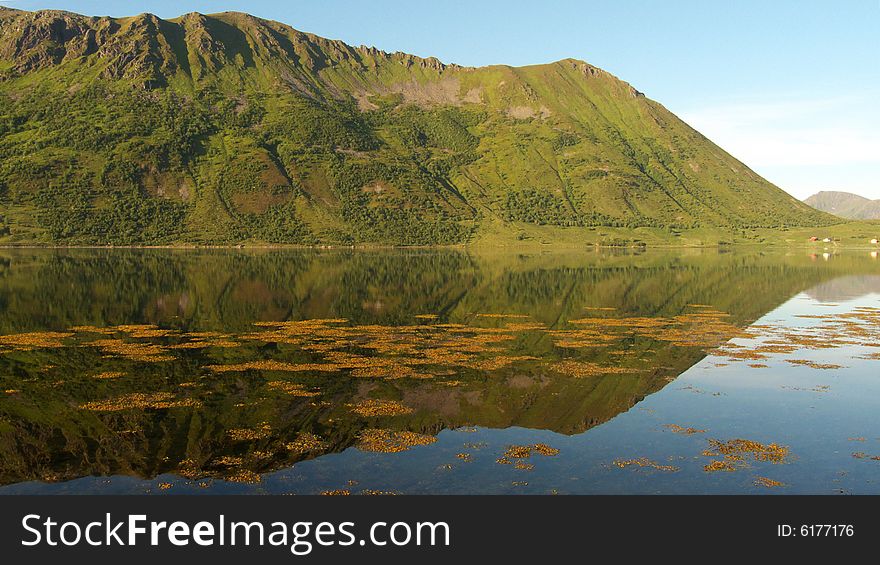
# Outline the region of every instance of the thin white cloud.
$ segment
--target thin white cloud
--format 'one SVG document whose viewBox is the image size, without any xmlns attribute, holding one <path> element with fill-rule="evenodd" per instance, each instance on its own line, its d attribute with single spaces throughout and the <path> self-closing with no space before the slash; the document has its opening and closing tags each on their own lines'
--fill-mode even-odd
<svg viewBox="0 0 880 565">
<path fill-rule="evenodd" d="M 850 191 L 880 198 L 880 181 L 875 174 L 880 168 L 880 114 L 870 96 L 850 96 L 812 99 L 787 99 L 758 103 L 731 103 L 694 109 L 680 113 L 683 119 L 723 148 L 786 190 L 800 197 L 816 189 L 815 183 L 805 180 L 812 176 L 832 185 L 819 188 Z"/>
</svg>

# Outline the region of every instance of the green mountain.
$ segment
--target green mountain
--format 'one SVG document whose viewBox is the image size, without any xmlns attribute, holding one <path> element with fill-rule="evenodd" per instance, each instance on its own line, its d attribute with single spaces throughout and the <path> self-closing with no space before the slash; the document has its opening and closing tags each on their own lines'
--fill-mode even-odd
<svg viewBox="0 0 880 565">
<path fill-rule="evenodd" d="M 880 200 L 871 200 L 852 193 L 835 191 L 821 191 L 806 199 L 805 203 L 819 210 L 830 213 L 843 218 L 852 219 L 864 219 L 869 220 L 880 219 Z"/>
<path fill-rule="evenodd" d="M 350 46 L 241 13 L 191 14 L 167 21 L 148 14 L 127 18 L 88 17 L 65 12 L 0 10 L 0 242 L 112 244 L 234 243 L 238 242 L 448 244 L 474 242 L 494 233 L 512 235 L 535 226 L 549 226 L 550 233 L 587 233 L 596 226 L 675 232 L 697 227 L 723 231 L 763 227 L 816 226 L 836 221 L 787 195 L 628 84 L 587 63 L 571 59 L 536 66 L 467 68 L 404 54 Z"/>
</svg>

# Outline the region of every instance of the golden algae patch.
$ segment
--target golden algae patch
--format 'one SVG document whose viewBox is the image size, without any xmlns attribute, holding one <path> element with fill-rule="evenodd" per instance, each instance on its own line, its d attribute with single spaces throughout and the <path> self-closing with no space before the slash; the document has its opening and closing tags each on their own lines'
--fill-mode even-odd
<svg viewBox="0 0 880 565">
<path fill-rule="evenodd" d="M 277 371 L 286 372 L 319 371 L 328 372 L 335 372 L 340 370 L 340 366 L 333 364 L 303 363 L 291 363 L 268 360 L 262 360 L 237 364 L 223 365 L 208 365 L 206 368 L 215 372 L 241 372 L 249 370 Z"/>
<path fill-rule="evenodd" d="M 522 322 L 520 323 L 506 323 L 503 329 L 507 331 L 517 332 L 532 331 L 537 331 L 546 329 L 546 327 L 543 323 L 537 322 Z"/>
<path fill-rule="evenodd" d="M 234 441 L 252 441 L 266 438 L 271 436 L 272 430 L 270 423 L 263 422 L 253 428 L 236 428 L 227 430 L 227 435 Z"/>
<path fill-rule="evenodd" d="M 325 490 L 320 492 L 320 495 L 329 496 L 347 496 L 351 495 L 350 489 L 336 489 L 334 490 Z"/>
<path fill-rule="evenodd" d="M 402 378 L 423 379 L 434 378 L 433 374 L 417 371 L 408 365 L 393 364 L 383 366 L 379 365 L 375 366 L 357 368 L 351 371 L 350 376 L 357 378 L 376 378 L 390 380 Z"/>
<path fill-rule="evenodd" d="M 735 467 L 730 461 L 726 460 L 714 460 L 704 466 L 704 471 L 709 472 L 731 472 L 735 471 Z"/>
<path fill-rule="evenodd" d="M 212 465 L 225 466 L 231 466 L 229 467 L 240 466 L 243 462 L 243 458 L 235 456 L 230 456 L 222 456 L 212 461 Z"/>
<path fill-rule="evenodd" d="M 166 349 L 162 346 L 151 344 L 135 343 L 131 343 L 118 339 L 103 339 L 86 343 L 85 345 L 100 348 L 102 352 L 110 356 L 118 356 L 129 360 L 145 362 L 157 362 L 170 361 L 175 358 L 167 353 Z"/>
<path fill-rule="evenodd" d="M 538 454 L 542 456 L 556 456 L 561 451 L 557 448 L 554 448 L 546 444 L 540 443 L 532 445 L 532 449 Z"/>
<path fill-rule="evenodd" d="M 520 470 L 524 470 L 529 471 L 534 470 L 534 464 L 528 463 L 522 459 L 518 459 L 514 464 L 514 468 Z"/>
<path fill-rule="evenodd" d="M 550 365 L 550 368 L 554 371 L 561 374 L 578 378 L 586 378 L 600 375 L 615 374 L 631 374 L 641 372 L 637 369 L 621 367 L 614 367 L 604 366 L 594 363 L 569 360 L 564 360 Z"/>
<path fill-rule="evenodd" d="M 707 456 L 723 456 L 732 460 L 740 460 L 747 458 L 762 462 L 770 462 L 775 464 L 788 462 L 790 456 L 790 448 L 775 443 L 765 444 L 750 440 L 742 439 L 735 439 L 724 442 L 718 440 L 710 439 L 708 449 L 702 453 Z"/>
<path fill-rule="evenodd" d="M 409 431 L 398 431 L 386 429 L 369 428 L 364 430 L 359 434 L 358 439 L 357 448 L 363 451 L 373 452 L 392 453 L 406 451 L 411 447 L 432 444 L 438 441 L 436 437 Z"/>
<path fill-rule="evenodd" d="M 82 404 L 80 408 L 86 410 L 103 412 L 108 411 L 117 411 L 135 409 L 160 409 L 184 407 L 199 407 L 201 403 L 193 399 L 175 399 L 173 394 L 169 392 L 156 392 L 154 393 L 132 393 L 108 399 L 93 401 Z"/>
<path fill-rule="evenodd" d="M 632 466 L 640 468 L 650 468 L 661 471 L 668 472 L 675 472 L 680 470 L 677 466 L 662 465 L 657 462 L 642 456 L 641 458 L 625 460 L 623 459 L 616 459 L 611 463 L 618 468 L 624 468 Z"/>
<path fill-rule="evenodd" d="M 226 481 L 247 484 L 256 484 L 261 482 L 261 477 L 259 474 L 249 470 L 243 469 L 238 469 L 225 477 Z"/>
<path fill-rule="evenodd" d="M 554 456 L 558 454 L 560 450 L 542 443 L 527 445 L 509 445 L 502 457 L 497 462 L 504 464 L 508 464 L 511 459 L 523 459 L 528 458 L 534 453 L 543 456 Z"/>
<path fill-rule="evenodd" d="M 17 350 L 26 351 L 43 348 L 59 348 L 64 347 L 63 340 L 74 335 L 72 332 L 30 332 L 17 334 L 0 335 L 0 346 L 5 346 Z"/>
<path fill-rule="evenodd" d="M 574 348 L 580 348 L 603 347 L 618 340 L 620 336 L 605 333 L 591 329 L 577 329 L 575 330 L 550 330 L 547 333 L 554 338 L 554 343 L 557 347 Z"/>
<path fill-rule="evenodd" d="M 843 368 L 843 365 L 833 364 L 827 364 L 819 363 L 807 360 L 797 359 L 790 359 L 785 362 L 796 365 L 809 367 L 809 368 L 826 370 Z"/>
<path fill-rule="evenodd" d="M 190 459 L 185 459 L 179 462 L 177 472 L 180 475 L 191 480 L 199 478 L 204 474 L 197 461 Z"/>
<path fill-rule="evenodd" d="M 479 318 L 500 318 L 523 319 L 527 319 L 532 316 L 525 314 L 517 314 L 495 313 L 480 313 L 475 316 Z"/>
<path fill-rule="evenodd" d="M 405 406 L 397 400 L 373 399 L 368 399 L 355 403 L 345 404 L 351 411 L 363 417 L 392 416 L 410 414 L 414 412 L 412 408 Z"/>
<path fill-rule="evenodd" d="M 754 481 L 755 486 L 758 486 L 766 488 L 772 488 L 785 486 L 785 484 L 779 481 L 774 480 L 766 477 L 756 477 Z"/>
<path fill-rule="evenodd" d="M 133 330 L 127 332 L 130 337 L 138 339 L 143 339 L 163 337 L 177 334 L 177 332 L 173 330 L 156 328 L 156 327 Z"/>
<path fill-rule="evenodd" d="M 113 379 L 121 377 L 125 375 L 125 373 L 120 371 L 106 371 L 93 375 L 92 378 L 97 379 Z"/>
<path fill-rule="evenodd" d="M 685 427 L 675 424 L 665 424 L 664 427 L 675 433 L 686 435 L 690 435 L 704 433 L 707 431 L 704 429 L 698 429 L 690 427 Z"/>
<path fill-rule="evenodd" d="M 315 434 L 305 432 L 298 435 L 296 439 L 285 444 L 286 449 L 294 453 L 302 454 L 310 452 L 321 451 L 325 450 L 328 446 L 328 444 Z"/>
<path fill-rule="evenodd" d="M 116 333 L 116 329 L 105 327 L 99 327 L 88 325 L 77 325 L 69 328 L 68 327 L 69 331 L 79 333 L 93 333 L 97 334 L 110 335 Z"/>
<path fill-rule="evenodd" d="M 319 392 L 315 391 L 306 390 L 303 384 L 297 383 L 293 383 L 285 381 L 270 381 L 266 386 L 270 389 L 290 396 L 301 397 L 314 397 L 319 395 Z"/>
</svg>

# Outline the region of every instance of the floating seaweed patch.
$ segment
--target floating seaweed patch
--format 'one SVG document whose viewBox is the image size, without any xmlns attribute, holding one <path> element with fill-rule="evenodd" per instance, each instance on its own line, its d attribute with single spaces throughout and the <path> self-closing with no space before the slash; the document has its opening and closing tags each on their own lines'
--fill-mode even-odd
<svg viewBox="0 0 880 565">
<path fill-rule="evenodd" d="M 303 432 L 293 441 L 285 444 L 285 448 L 289 451 L 300 454 L 325 450 L 328 446 L 328 444 L 315 434 Z"/>
<path fill-rule="evenodd" d="M 271 381 L 266 384 L 269 389 L 280 392 L 290 396 L 301 397 L 314 397 L 319 395 L 319 392 L 315 391 L 306 390 L 303 384 L 297 383 L 293 383 L 285 381 Z"/>
<path fill-rule="evenodd" d="M 405 406 L 397 400 L 373 399 L 368 399 L 357 403 L 345 404 L 353 412 L 364 417 L 391 416 L 410 414 L 414 412 L 412 408 Z"/>
<path fill-rule="evenodd" d="M 197 407 L 201 405 L 199 401 L 187 398 L 183 399 L 175 399 L 173 394 L 169 392 L 156 392 L 154 393 L 132 393 L 108 399 L 88 402 L 80 405 L 80 409 L 102 412 L 118 411 L 136 409 L 164 409 L 186 407 Z"/>
<path fill-rule="evenodd" d="M 755 478 L 754 482 L 755 486 L 758 486 L 766 488 L 771 488 L 782 487 L 786 485 L 779 481 L 764 477 L 759 477 Z"/>
<path fill-rule="evenodd" d="M 788 385 L 784 385 L 779 388 L 788 390 L 814 392 L 823 393 L 827 392 L 831 389 L 830 385 L 818 385 L 814 387 L 809 388 L 786 386 Z"/>
<path fill-rule="evenodd" d="M 364 430 L 359 434 L 358 439 L 357 448 L 363 451 L 388 453 L 392 453 L 406 451 L 412 447 L 432 444 L 438 441 L 436 437 L 409 431 L 398 431 L 386 429 L 369 428 Z"/>
<path fill-rule="evenodd" d="M 560 450 L 543 443 L 528 445 L 509 445 L 501 459 L 509 460 L 512 459 L 522 459 L 529 458 L 534 453 L 543 456 L 556 456 Z"/>
<path fill-rule="evenodd" d="M 206 368 L 215 372 L 241 372 L 251 370 L 288 372 L 316 371 L 331 372 L 335 372 L 341 369 L 338 365 L 332 364 L 306 363 L 291 363 L 269 360 L 262 360 L 237 364 L 223 365 L 208 365 Z"/>
<path fill-rule="evenodd" d="M 137 343 L 132 343 L 126 342 L 120 339 L 102 339 L 86 343 L 85 345 L 100 348 L 103 352 L 109 356 L 115 356 L 122 357 L 128 360 L 146 362 L 161 362 L 174 360 L 173 356 L 167 354 L 167 350 L 163 346 L 151 344 Z"/>
<path fill-rule="evenodd" d="M 699 429 L 691 427 L 685 427 L 675 424 L 665 424 L 664 427 L 675 433 L 685 435 L 691 435 L 704 433 L 707 431 L 704 429 Z"/>
<path fill-rule="evenodd" d="M 116 330 L 113 328 L 90 326 L 92 325 L 77 325 L 69 328 L 68 327 L 69 331 L 79 333 L 90 333 L 106 335 L 110 335 L 116 333 Z"/>
<path fill-rule="evenodd" d="M 25 351 L 46 348 L 59 348 L 64 347 L 64 340 L 74 335 L 72 332 L 53 332 L 34 332 L 5 335 L 0 335 L 0 346 L 5 346 L 14 350 Z"/>
<path fill-rule="evenodd" d="M 532 316 L 525 314 L 501 313 L 480 313 L 475 316 L 479 318 L 503 318 L 526 319 Z"/>
<path fill-rule="evenodd" d="M 188 479 L 193 480 L 201 477 L 204 473 L 196 460 L 188 458 L 179 462 L 177 472 L 180 475 Z"/>
<path fill-rule="evenodd" d="M 537 443 L 532 446 L 532 449 L 538 454 L 542 456 L 556 456 L 561 451 L 557 448 L 555 448 L 543 443 Z"/>
<path fill-rule="evenodd" d="M 704 471 L 709 472 L 732 472 L 736 470 L 734 464 L 730 461 L 726 459 L 722 459 L 720 460 L 714 460 L 707 464 L 703 466 Z"/>
<path fill-rule="evenodd" d="M 839 369 L 844 367 L 842 365 L 826 363 L 819 363 L 808 360 L 798 359 L 789 359 L 785 362 L 796 365 L 809 367 L 809 368 L 826 370 L 833 369 Z"/>
<path fill-rule="evenodd" d="M 91 378 L 104 380 L 105 379 L 115 379 L 121 377 L 125 375 L 125 373 L 120 371 L 106 371 L 94 375 Z"/>
<path fill-rule="evenodd" d="M 226 481 L 247 484 L 256 484 L 261 482 L 262 478 L 258 473 L 245 469 L 238 469 L 225 477 Z"/>
<path fill-rule="evenodd" d="M 735 439 L 724 442 L 719 440 L 709 439 L 709 448 L 702 455 L 712 457 L 723 456 L 731 461 L 749 458 L 761 462 L 768 462 L 776 464 L 785 463 L 790 459 L 790 448 L 775 443 L 765 444 L 750 440 L 742 439 Z"/>
<path fill-rule="evenodd" d="M 661 471 L 668 472 L 676 472 L 680 470 L 679 467 L 668 465 L 662 465 L 657 462 L 642 456 L 641 458 L 625 460 L 623 459 L 616 459 L 611 463 L 618 468 L 624 468 L 632 466 L 640 468 L 650 468 Z"/>
<path fill-rule="evenodd" d="M 577 378 L 587 378 L 601 375 L 618 374 L 633 374 L 641 372 L 639 369 L 622 367 L 614 367 L 604 366 L 594 363 L 569 360 L 564 360 L 550 365 L 551 369 L 556 372 L 565 375 Z"/>
<path fill-rule="evenodd" d="M 234 441 L 252 441 L 266 438 L 271 436 L 272 428 L 268 422 L 263 422 L 252 428 L 236 428 L 227 430 L 227 435 Z"/>
</svg>

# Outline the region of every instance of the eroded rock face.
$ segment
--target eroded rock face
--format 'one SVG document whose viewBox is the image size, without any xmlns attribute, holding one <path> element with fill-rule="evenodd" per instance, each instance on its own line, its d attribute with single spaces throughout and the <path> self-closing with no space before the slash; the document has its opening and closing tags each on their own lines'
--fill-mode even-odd
<svg viewBox="0 0 880 565">
<path fill-rule="evenodd" d="M 311 74 L 340 63 L 366 70 L 376 67 L 377 62 L 393 60 L 405 66 L 441 72 L 456 65 L 447 65 L 433 57 L 425 59 L 402 53 L 389 54 L 372 47 L 354 48 L 343 43 L 300 32 L 280 23 L 263 20 L 246 14 L 228 13 L 221 18 L 192 13 L 173 20 L 163 20 L 150 13 L 128 18 L 89 17 L 62 11 L 28 12 L 0 7 L 0 58 L 12 61 L 15 73 L 24 73 L 76 61 L 104 67 L 100 75 L 105 78 L 140 78 L 163 85 L 176 71 L 182 70 L 197 80 L 226 66 L 253 67 L 259 62 L 278 65 L 288 74 L 293 68 Z M 292 84 L 302 82 L 302 77 L 286 80 Z M 294 90 L 309 90 L 299 85 Z"/>
<path fill-rule="evenodd" d="M 32 13 L 4 10 L 0 15 L 0 27 L 4 39 L 0 43 L 0 56 L 15 61 L 17 71 L 24 72 L 52 66 L 74 58 L 87 56 L 97 51 L 99 33 L 112 23 L 108 20 L 95 20 L 64 12 L 49 11 Z"/>
</svg>

